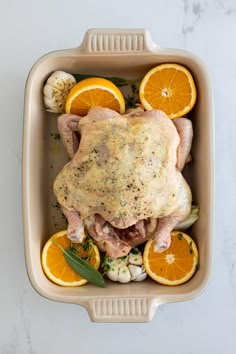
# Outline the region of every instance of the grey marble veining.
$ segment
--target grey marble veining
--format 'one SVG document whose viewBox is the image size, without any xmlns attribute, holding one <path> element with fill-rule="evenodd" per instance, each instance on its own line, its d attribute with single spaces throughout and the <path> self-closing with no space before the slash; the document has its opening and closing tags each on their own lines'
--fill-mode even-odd
<svg viewBox="0 0 236 354">
<path fill-rule="evenodd" d="M 235 229 L 236 195 L 236 116 L 236 48 L 235 44 L 236 26 L 236 0 L 176 0 L 155 1 L 148 0 L 141 4 L 134 0 L 113 2 L 107 0 L 79 2 L 74 0 L 59 4 L 56 0 L 36 2 L 25 0 L 18 2 L 14 0 L 2 4 L 0 27 L 1 59 L 0 71 L 1 83 L 0 87 L 1 113 L 0 118 L 1 134 L 0 145 L 2 154 L 0 191 L 1 199 L 1 246 L 0 269 L 1 274 L 0 309 L 0 354 L 68 354 L 72 353 L 87 354 L 95 353 L 152 354 L 156 353 L 167 354 L 236 354 L 235 328 L 236 324 L 236 235 Z M 24 258 L 21 197 L 21 182 L 22 116 L 25 81 L 31 66 L 38 58 L 49 51 L 73 47 L 80 43 L 87 28 L 111 27 L 146 28 L 151 32 L 154 41 L 161 46 L 184 49 L 194 52 L 206 63 L 212 79 L 215 101 L 216 187 L 214 266 L 212 276 L 207 290 L 200 297 L 188 302 L 164 305 L 159 308 L 152 322 L 145 324 L 95 324 L 90 322 L 86 310 L 79 306 L 53 302 L 39 296 L 32 287 L 27 277 Z"/>
<path fill-rule="evenodd" d="M 224 1 L 222 0 L 217 0 L 216 2 L 218 3 L 222 10 L 223 10 L 224 14 L 229 15 L 230 15 L 236 12 L 236 5 L 235 1 L 231 0 Z"/>
<path fill-rule="evenodd" d="M 200 20 L 202 15 L 205 11 L 207 5 L 207 1 L 197 1 L 183 0 L 184 6 L 184 14 L 185 14 L 184 18 L 184 22 L 182 30 L 183 35 L 185 35 L 194 31 L 195 26 L 197 26 L 197 25 Z"/>
</svg>

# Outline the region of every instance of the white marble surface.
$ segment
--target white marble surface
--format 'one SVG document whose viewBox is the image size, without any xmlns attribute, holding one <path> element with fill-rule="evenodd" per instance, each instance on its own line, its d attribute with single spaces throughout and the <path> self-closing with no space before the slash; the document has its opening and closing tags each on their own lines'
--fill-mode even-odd
<svg viewBox="0 0 236 354">
<path fill-rule="evenodd" d="M 0 268 L 1 275 L 0 308 L 0 354 L 54 354 L 75 353 L 88 354 L 92 353 L 135 354 L 147 353 L 176 354 L 236 354 L 236 238 L 235 233 L 236 189 L 235 129 L 236 113 L 236 49 L 235 45 L 236 25 L 236 0 L 230 0 L 175 0 L 147 0 L 143 2 L 122 0 L 116 1 L 104 0 L 68 1 L 42 0 L 37 2 L 28 0 L 11 0 L 6 2 L 1 2 L 0 20 L 1 66 L 0 64 L 1 136 L 0 140 L 2 155 L 0 179 L 1 201 L 1 245 Z M 30 68 L 39 57 L 49 51 L 77 46 L 81 42 L 85 30 L 96 27 L 120 27 L 147 28 L 151 33 L 154 41 L 162 47 L 173 47 L 192 51 L 204 60 L 210 72 L 213 82 L 215 101 L 216 151 L 216 187 L 215 256 L 213 274 L 208 288 L 201 296 L 189 302 L 164 305 L 159 308 L 152 322 L 145 324 L 97 324 L 91 323 L 85 310 L 80 306 L 52 302 L 41 297 L 33 290 L 27 277 L 24 260 L 21 194 L 21 176 L 22 118 L 25 81 Z"/>
</svg>

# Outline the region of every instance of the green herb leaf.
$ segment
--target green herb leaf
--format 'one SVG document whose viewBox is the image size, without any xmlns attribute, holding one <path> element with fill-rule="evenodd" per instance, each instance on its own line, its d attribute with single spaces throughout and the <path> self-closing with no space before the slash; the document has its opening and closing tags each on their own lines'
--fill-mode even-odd
<svg viewBox="0 0 236 354">
<path fill-rule="evenodd" d="M 100 287 L 105 287 L 105 282 L 103 276 L 102 278 L 102 274 L 84 260 L 80 257 L 69 250 L 65 249 L 63 253 L 64 253 L 64 257 L 66 261 L 73 270 L 82 277 L 87 280 L 91 283 Z"/>
<path fill-rule="evenodd" d="M 181 239 L 182 241 L 183 237 L 182 233 L 178 233 L 178 235 L 177 236 L 180 241 Z"/>
<path fill-rule="evenodd" d="M 191 254 L 193 254 L 192 241 L 190 241 L 189 246 L 190 255 Z"/>
<path fill-rule="evenodd" d="M 200 263 L 197 263 L 196 266 L 196 270 L 197 272 L 200 268 Z"/>
<path fill-rule="evenodd" d="M 135 94 L 131 95 L 129 95 L 126 97 L 125 98 L 126 107 L 129 108 L 134 108 L 138 105 L 136 104 L 140 104 L 140 102 L 138 96 Z"/>
<path fill-rule="evenodd" d="M 100 287 L 105 287 L 105 282 L 103 277 L 102 274 L 89 264 L 83 259 L 72 251 L 68 249 L 64 249 L 55 239 L 52 239 L 55 244 L 62 250 L 64 257 L 69 266 L 78 274 L 89 282 Z"/>
<path fill-rule="evenodd" d="M 103 264 L 102 268 L 104 271 L 104 273 L 102 274 L 104 274 L 110 270 L 111 268 L 112 267 L 108 264 Z"/>
<path fill-rule="evenodd" d="M 60 134 L 59 133 L 55 133 L 54 136 L 55 141 L 56 140 L 60 140 Z"/>
<path fill-rule="evenodd" d="M 127 257 L 127 255 L 123 256 L 122 256 L 117 259 L 125 260 Z"/>
<path fill-rule="evenodd" d="M 131 89 L 133 94 L 138 94 L 138 90 L 139 91 L 136 85 L 135 84 L 131 84 Z"/>
<path fill-rule="evenodd" d="M 77 254 L 77 249 L 75 247 L 71 247 L 70 249 L 72 253 L 73 252 L 75 254 Z"/>
<path fill-rule="evenodd" d="M 92 244 L 88 242 L 86 242 L 83 246 L 84 251 L 88 251 L 92 248 Z"/>
<path fill-rule="evenodd" d="M 110 262 L 111 264 L 112 260 L 110 257 L 106 256 L 102 256 L 102 259 L 101 268 L 104 272 L 103 271 L 103 275 L 107 273 L 111 268 Z"/>
<path fill-rule="evenodd" d="M 85 79 L 93 77 L 102 78 L 104 78 L 111 81 L 112 82 L 117 86 L 123 86 L 135 83 L 138 81 L 136 80 L 127 80 L 123 78 L 115 77 L 107 77 L 98 75 L 88 74 L 72 74 L 76 80 L 78 82 L 79 82 Z"/>
<path fill-rule="evenodd" d="M 132 248 L 130 252 L 130 253 L 135 255 L 140 253 L 139 249 L 135 248 Z"/>
</svg>

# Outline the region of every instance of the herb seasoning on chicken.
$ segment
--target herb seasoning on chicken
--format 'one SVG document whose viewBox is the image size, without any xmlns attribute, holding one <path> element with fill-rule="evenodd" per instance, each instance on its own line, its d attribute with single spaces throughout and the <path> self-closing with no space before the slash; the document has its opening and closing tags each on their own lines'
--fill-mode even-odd
<svg viewBox="0 0 236 354">
<path fill-rule="evenodd" d="M 161 111 L 139 111 L 125 115 L 121 115 L 107 108 L 96 107 L 89 110 L 88 116 L 63 115 L 59 117 L 58 124 L 61 138 L 67 150 L 71 160 L 58 175 L 54 184 L 54 191 L 65 215 L 68 220 L 68 237 L 75 242 L 82 242 L 85 227 L 103 251 L 112 257 L 119 257 L 128 253 L 131 248 L 151 238 L 156 239 L 156 250 L 161 251 L 168 248 L 170 244 L 170 231 L 190 214 L 192 198 L 190 189 L 181 173 L 191 148 L 192 134 L 192 124 L 188 119 L 180 118 L 172 121 Z"/>
</svg>

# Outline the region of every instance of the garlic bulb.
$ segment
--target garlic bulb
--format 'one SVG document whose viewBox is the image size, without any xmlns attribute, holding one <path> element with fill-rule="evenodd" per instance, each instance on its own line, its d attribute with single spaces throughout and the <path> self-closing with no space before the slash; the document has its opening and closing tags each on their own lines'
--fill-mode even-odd
<svg viewBox="0 0 236 354">
<path fill-rule="evenodd" d="M 47 80 L 43 90 L 45 107 L 47 111 L 55 113 L 64 113 L 64 108 L 67 96 L 70 90 L 76 83 L 75 77 L 68 73 L 61 71 L 54 71 L 51 75 Z"/>
<path fill-rule="evenodd" d="M 128 255 L 120 258 L 114 259 L 116 258 L 105 257 L 105 260 L 103 264 L 103 267 L 106 272 L 107 277 L 111 280 L 117 282 L 123 283 L 127 283 L 131 281 L 142 281 L 146 278 L 147 274 L 145 271 L 143 264 L 143 260 L 141 252 L 137 248 L 132 249 Z"/>
</svg>

